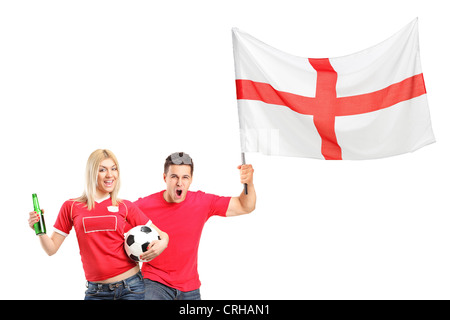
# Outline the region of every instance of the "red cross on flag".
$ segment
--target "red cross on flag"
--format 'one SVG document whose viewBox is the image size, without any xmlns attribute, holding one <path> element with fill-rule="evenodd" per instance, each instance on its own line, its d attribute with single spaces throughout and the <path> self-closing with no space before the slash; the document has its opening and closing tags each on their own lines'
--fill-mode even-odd
<svg viewBox="0 0 450 320">
<path fill-rule="evenodd" d="M 309 59 L 291 55 L 278 50 L 237 29 L 233 28 L 233 41 L 239 118 L 241 133 L 241 152 L 258 152 L 269 155 L 304 157 L 332 160 L 351 159 L 372 159 L 391 156 L 414 151 L 435 141 L 431 123 L 426 91 L 420 61 L 418 35 L 418 18 L 390 38 L 375 46 L 357 53 L 337 58 Z"/>
</svg>

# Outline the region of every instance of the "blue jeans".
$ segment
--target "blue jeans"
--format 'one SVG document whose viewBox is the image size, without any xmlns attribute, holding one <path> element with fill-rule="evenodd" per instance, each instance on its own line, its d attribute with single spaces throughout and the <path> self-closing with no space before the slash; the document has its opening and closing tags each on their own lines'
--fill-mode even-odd
<svg viewBox="0 0 450 320">
<path fill-rule="evenodd" d="M 144 300 L 145 294 L 145 285 L 140 271 L 138 273 L 124 280 L 112 283 L 102 284 L 101 283 L 87 282 L 87 289 L 85 293 L 85 300 Z"/>
<path fill-rule="evenodd" d="M 201 300 L 200 289 L 198 289 L 191 291 L 184 292 L 179 290 L 149 279 L 144 279 L 145 287 L 145 300 Z"/>
</svg>

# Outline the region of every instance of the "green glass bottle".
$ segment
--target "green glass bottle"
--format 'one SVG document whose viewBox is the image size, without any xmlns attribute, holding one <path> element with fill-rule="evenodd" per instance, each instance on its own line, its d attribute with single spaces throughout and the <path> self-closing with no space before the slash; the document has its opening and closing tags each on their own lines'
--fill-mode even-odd
<svg viewBox="0 0 450 320">
<path fill-rule="evenodd" d="M 34 210 L 39 216 L 39 220 L 38 222 L 34 224 L 34 228 L 36 235 L 46 234 L 46 228 L 43 214 L 41 210 L 40 210 L 37 194 L 32 194 L 34 209 Z"/>
</svg>

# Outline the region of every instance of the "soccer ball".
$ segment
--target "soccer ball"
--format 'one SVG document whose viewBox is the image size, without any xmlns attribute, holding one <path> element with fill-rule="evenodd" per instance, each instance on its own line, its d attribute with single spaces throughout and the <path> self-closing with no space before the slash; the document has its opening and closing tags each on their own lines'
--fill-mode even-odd
<svg viewBox="0 0 450 320">
<path fill-rule="evenodd" d="M 144 262 L 138 257 L 144 253 L 151 242 L 155 240 L 160 240 L 160 237 L 157 231 L 148 226 L 141 225 L 133 228 L 128 231 L 125 235 L 125 241 L 124 246 L 127 256 L 133 260 L 137 262 Z"/>
</svg>

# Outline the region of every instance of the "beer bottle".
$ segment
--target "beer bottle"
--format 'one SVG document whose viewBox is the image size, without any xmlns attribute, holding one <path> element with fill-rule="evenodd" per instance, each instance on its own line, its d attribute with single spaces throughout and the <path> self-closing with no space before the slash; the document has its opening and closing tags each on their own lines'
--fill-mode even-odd
<svg viewBox="0 0 450 320">
<path fill-rule="evenodd" d="M 39 216 L 39 220 L 38 222 L 34 224 L 34 228 L 36 235 L 46 234 L 46 228 L 43 214 L 40 209 L 38 200 L 37 195 L 38 194 L 32 194 L 34 209 L 34 210 Z"/>
</svg>

